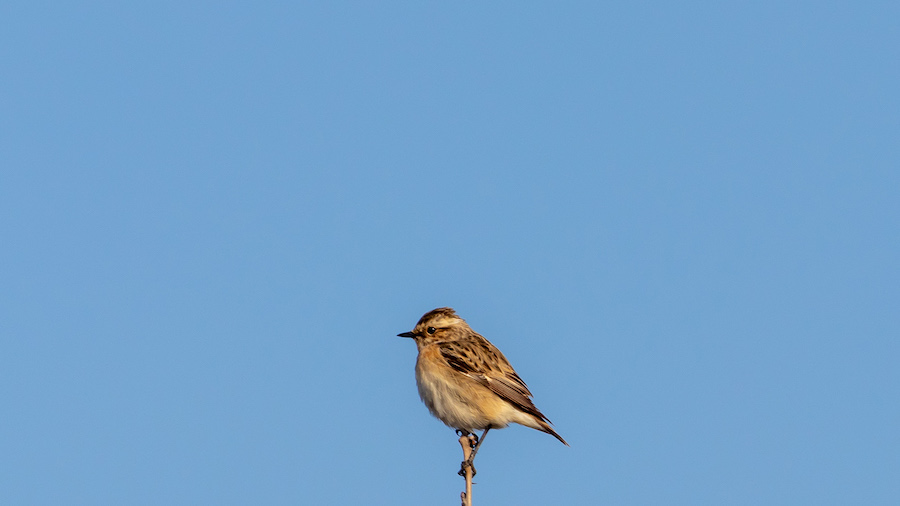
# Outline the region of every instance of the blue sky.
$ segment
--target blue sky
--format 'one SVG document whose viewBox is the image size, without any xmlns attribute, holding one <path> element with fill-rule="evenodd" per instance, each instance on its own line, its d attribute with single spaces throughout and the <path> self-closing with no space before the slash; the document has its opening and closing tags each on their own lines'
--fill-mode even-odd
<svg viewBox="0 0 900 506">
<path fill-rule="evenodd" d="M 478 456 L 475 504 L 897 504 L 900 500 L 900 271 L 900 28 L 896 2 L 785 2 L 347 3 L 239 2 L 7 2 L 0 6 L 0 234 L 0 399 L 0 504 L 455 504 L 464 482 L 455 474 L 462 456 L 453 432 L 431 417 L 415 393 L 413 343 L 396 337 L 432 307 L 451 306 L 507 355 L 571 449 L 540 432 L 517 426 L 491 434 Z"/>
</svg>

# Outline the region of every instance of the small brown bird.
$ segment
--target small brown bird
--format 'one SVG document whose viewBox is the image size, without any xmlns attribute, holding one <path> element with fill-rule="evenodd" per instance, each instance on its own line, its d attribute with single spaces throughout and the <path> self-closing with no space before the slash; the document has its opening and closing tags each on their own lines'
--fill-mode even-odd
<svg viewBox="0 0 900 506">
<path fill-rule="evenodd" d="M 476 430 L 485 430 L 482 439 L 491 428 L 504 428 L 510 423 L 517 423 L 551 434 L 564 444 L 569 445 L 550 425 L 549 420 L 536 408 L 531 399 L 532 394 L 502 353 L 486 339 L 477 333 L 451 308 L 439 308 L 426 313 L 411 332 L 404 332 L 397 336 L 413 338 L 419 351 L 415 371 L 419 395 L 431 413 L 447 425 L 464 433 L 470 433 Z"/>
</svg>

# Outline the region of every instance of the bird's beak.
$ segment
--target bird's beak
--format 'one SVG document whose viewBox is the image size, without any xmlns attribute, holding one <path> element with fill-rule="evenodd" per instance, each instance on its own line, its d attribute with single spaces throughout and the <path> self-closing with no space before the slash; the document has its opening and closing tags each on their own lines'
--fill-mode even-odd
<svg viewBox="0 0 900 506">
<path fill-rule="evenodd" d="M 406 332 L 398 334 L 398 337 L 414 338 L 415 336 L 416 335 L 412 332 Z"/>
</svg>

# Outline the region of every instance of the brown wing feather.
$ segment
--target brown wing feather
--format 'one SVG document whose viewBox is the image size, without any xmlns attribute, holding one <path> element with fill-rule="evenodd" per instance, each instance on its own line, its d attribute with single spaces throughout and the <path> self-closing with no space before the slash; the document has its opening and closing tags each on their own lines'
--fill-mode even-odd
<svg viewBox="0 0 900 506">
<path fill-rule="evenodd" d="M 549 421 L 535 406 L 531 400 L 532 395 L 523 380 L 519 377 L 503 354 L 484 338 L 478 335 L 482 342 L 474 340 L 457 341 L 443 345 L 440 351 L 449 366 L 473 379 L 487 388 L 522 411 L 535 416 L 544 421 Z M 488 356 L 479 357 L 478 349 L 488 351 Z"/>
</svg>

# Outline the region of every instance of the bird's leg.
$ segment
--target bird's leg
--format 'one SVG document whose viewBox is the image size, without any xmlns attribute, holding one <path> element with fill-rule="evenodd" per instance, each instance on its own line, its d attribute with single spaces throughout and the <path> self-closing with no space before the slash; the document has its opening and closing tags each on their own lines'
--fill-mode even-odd
<svg viewBox="0 0 900 506">
<path fill-rule="evenodd" d="M 483 433 L 480 438 L 477 435 L 465 432 L 468 436 L 472 450 L 468 458 L 461 463 L 461 468 L 459 472 L 460 476 L 465 476 L 465 471 L 466 467 L 471 467 L 473 477 L 476 473 L 473 463 L 476 454 L 488 432 L 490 430 L 490 426 L 488 426 Z"/>
<path fill-rule="evenodd" d="M 476 444 L 474 444 L 471 455 L 469 456 L 468 460 L 470 464 L 472 463 L 478 450 L 491 427 L 489 425 L 483 433 L 479 439 L 477 436 L 472 435 Z"/>
<path fill-rule="evenodd" d="M 472 469 L 472 477 L 477 473 L 472 463 L 472 456 L 471 452 L 476 448 L 479 443 L 479 439 L 477 435 L 466 430 L 462 429 L 457 429 L 455 433 L 461 437 L 461 445 L 462 443 L 462 438 L 466 438 L 468 441 L 469 450 L 466 460 L 462 461 L 460 471 L 457 473 L 461 476 L 465 477 L 466 473 L 466 468 L 469 467 Z"/>
</svg>

